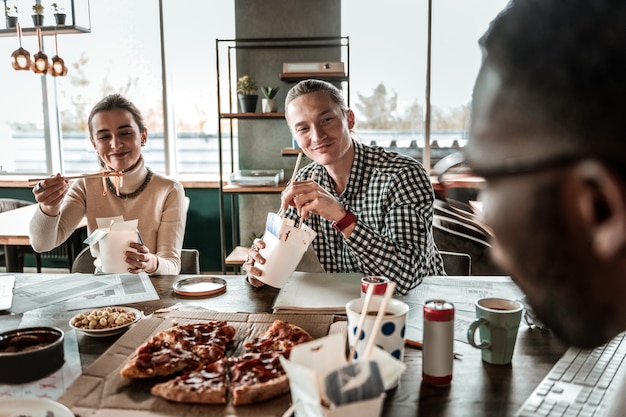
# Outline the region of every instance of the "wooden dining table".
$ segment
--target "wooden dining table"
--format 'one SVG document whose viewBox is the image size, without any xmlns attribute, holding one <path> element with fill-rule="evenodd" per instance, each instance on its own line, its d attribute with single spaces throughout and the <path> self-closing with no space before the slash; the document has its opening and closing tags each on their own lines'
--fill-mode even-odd
<svg viewBox="0 0 626 417">
<path fill-rule="evenodd" d="M 453 350 L 460 355 L 460 359 L 454 360 L 453 379 L 451 384 L 443 387 L 430 385 L 422 381 L 422 351 L 407 345 L 404 360 L 407 367 L 397 387 L 387 392 L 382 415 L 390 417 L 439 416 L 512 416 L 564 352 L 568 348 L 548 331 L 529 327 L 522 323 L 520 327 L 512 365 L 491 365 L 481 361 L 481 352 L 466 343 L 455 341 Z M 224 312 L 251 312 L 272 314 L 272 305 L 280 290 L 268 286 L 257 288 L 251 286 L 240 275 L 216 275 L 227 281 L 227 290 L 219 294 L 202 297 L 189 297 L 177 295 L 172 289 L 173 284 L 184 276 L 162 276 L 150 278 L 159 296 L 159 300 L 131 304 L 127 305 L 141 310 L 146 314 L 151 314 L 159 309 L 177 304 L 188 305 Z M 77 312 L 64 310 L 55 304 L 29 311 L 17 316 L 9 314 L 0 315 L 0 332 L 11 328 L 49 325 L 70 331 L 68 321 Z M 81 335 L 77 337 L 82 369 L 85 370 L 114 344 L 118 337 L 96 338 Z M 26 283 L 57 276 L 49 274 L 14 274 L 18 283 Z M 287 398 L 285 408 L 289 406 Z"/>
<path fill-rule="evenodd" d="M 0 213 L 0 245 L 4 245 L 6 268 L 6 272 L 22 272 L 23 268 L 19 265 L 18 256 L 18 246 L 30 246 L 29 226 L 32 218 L 35 212 L 38 208 L 38 204 L 33 204 Z M 67 250 L 78 252 L 75 247 L 74 234 L 67 240 Z M 87 222 L 85 217 L 76 227 L 76 231 L 86 226 Z M 69 253 L 70 259 L 72 259 L 72 253 Z"/>
</svg>

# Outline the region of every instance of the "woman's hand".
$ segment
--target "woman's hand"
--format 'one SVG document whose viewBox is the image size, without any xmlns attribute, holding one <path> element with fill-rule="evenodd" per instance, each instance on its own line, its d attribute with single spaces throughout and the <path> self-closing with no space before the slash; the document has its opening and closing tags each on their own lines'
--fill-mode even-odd
<svg viewBox="0 0 626 417">
<path fill-rule="evenodd" d="M 148 248 L 144 245 L 135 242 L 131 242 L 130 245 L 131 250 L 125 252 L 125 262 L 132 266 L 128 270 L 129 273 L 137 274 L 141 272 L 152 273 L 156 271 L 158 267 L 158 259 L 156 255 L 150 253 Z"/>
<path fill-rule="evenodd" d="M 39 182 L 36 184 L 32 191 L 43 213 L 53 217 L 58 215 L 60 211 L 60 207 L 63 200 L 69 189 L 69 181 L 58 173 L 56 175 Z"/>
<path fill-rule="evenodd" d="M 265 264 L 265 259 L 260 255 L 259 250 L 266 247 L 265 242 L 261 239 L 256 238 L 253 243 L 253 244 L 248 253 L 248 256 L 242 267 L 246 273 L 247 280 L 252 286 L 256 287 L 260 287 L 264 285 L 258 278 L 262 274 L 261 270 L 254 266 L 257 262 L 260 264 Z"/>
<path fill-rule="evenodd" d="M 338 221 L 342 219 L 345 214 L 345 210 L 342 204 L 338 201 L 327 191 L 316 182 L 311 180 L 295 182 L 287 186 L 281 195 L 281 209 L 285 210 L 290 206 L 297 208 L 298 215 L 304 219 L 309 219 L 311 214 L 316 214 L 330 221 Z"/>
</svg>

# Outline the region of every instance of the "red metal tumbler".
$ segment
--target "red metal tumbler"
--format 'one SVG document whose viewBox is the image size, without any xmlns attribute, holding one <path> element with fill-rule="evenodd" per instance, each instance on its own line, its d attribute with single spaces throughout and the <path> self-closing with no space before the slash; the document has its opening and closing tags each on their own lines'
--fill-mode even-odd
<svg viewBox="0 0 626 417">
<path fill-rule="evenodd" d="M 448 385 L 452 382 L 453 361 L 454 353 L 453 349 L 454 333 L 454 314 L 455 310 L 453 304 L 443 300 L 428 300 L 423 307 L 423 380 L 431 384 L 438 385 Z"/>
</svg>

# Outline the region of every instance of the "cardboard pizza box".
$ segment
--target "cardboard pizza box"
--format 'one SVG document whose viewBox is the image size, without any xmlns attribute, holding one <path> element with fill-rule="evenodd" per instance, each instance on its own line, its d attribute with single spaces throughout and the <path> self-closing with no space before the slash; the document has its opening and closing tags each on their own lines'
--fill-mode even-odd
<svg viewBox="0 0 626 417">
<path fill-rule="evenodd" d="M 245 406 L 188 404 L 171 402 L 150 394 L 150 388 L 157 382 L 157 378 L 137 380 L 125 379 L 119 375 L 119 371 L 136 348 L 158 332 L 168 328 L 175 324 L 183 324 L 214 320 L 225 320 L 237 330 L 232 349 L 227 350 L 226 355 L 238 355 L 244 352 L 243 343 L 262 334 L 274 321 L 278 319 L 301 326 L 316 338 L 331 334 L 345 332 L 345 321 L 332 315 L 320 315 L 249 313 L 224 313 L 208 311 L 185 311 L 181 310 L 141 320 L 124 334 L 76 380 L 58 400 L 69 408 L 77 415 L 94 417 L 123 416 L 127 417 L 186 416 L 235 416 L 239 417 L 256 416 L 282 416 L 291 404 L 291 394 L 286 394 L 265 402 Z"/>
</svg>

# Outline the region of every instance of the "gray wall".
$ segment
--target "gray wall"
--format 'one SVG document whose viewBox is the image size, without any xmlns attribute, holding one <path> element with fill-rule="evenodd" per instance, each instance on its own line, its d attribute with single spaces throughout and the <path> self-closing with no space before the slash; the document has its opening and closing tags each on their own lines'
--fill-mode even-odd
<svg viewBox="0 0 626 417">
<path fill-rule="evenodd" d="M 265 38 L 341 36 L 341 0 L 235 0 L 236 38 Z M 285 169 L 285 179 L 291 177 L 296 157 L 282 157 L 281 149 L 291 147 L 292 143 L 291 135 L 285 121 L 278 119 L 271 120 L 253 120 L 239 121 L 240 169 Z M 256 80 L 259 86 L 268 85 L 281 87 L 277 97 L 279 113 L 284 111 L 284 100 L 287 92 L 292 85 L 281 81 L 280 77 L 283 62 L 310 62 L 341 61 L 341 52 L 339 48 L 302 48 L 292 49 L 279 49 L 237 50 L 237 65 L 238 77 L 247 74 Z M 248 195 L 239 197 L 240 244 L 250 246 L 249 236 L 253 233 L 260 234 L 264 231 L 265 220 L 268 212 L 278 210 L 280 203 L 279 195 Z M 260 93 L 257 111 L 260 111 L 260 102 L 262 97 Z M 311 162 L 305 158 L 301 165 Z"/>
</svg>

